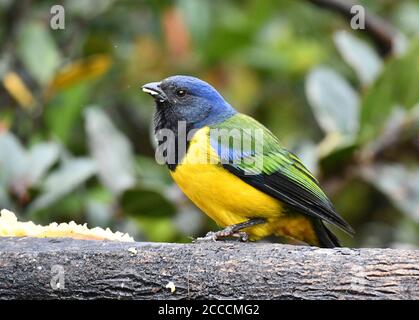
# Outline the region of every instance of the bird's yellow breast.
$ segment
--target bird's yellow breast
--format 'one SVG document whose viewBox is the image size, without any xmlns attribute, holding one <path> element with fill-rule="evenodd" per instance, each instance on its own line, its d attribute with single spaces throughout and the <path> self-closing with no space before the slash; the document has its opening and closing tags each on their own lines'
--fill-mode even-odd
<svg viewBox="0 0 419 320">
<path fill-rule="evenodd" d="M 222 227 L 246 221 L 250 218 L 261 217 L 268 219 L 272 218 L 276 219 L 282 215 L 282 206 L 279 201 L 249 185 L 222 167 L 218 156 L 215 150 L 211 147 L 209 137 L 209 128 L 205 127 L 196 132 L 190 143 L 187 153 L 175 170 L 171 172 L 172 177 L 184 193 L 203 211 L 219 225 Z M 273 230 L 270 230 L 271 224 L 264 224 L 264 225 L 253 227 L 249 234 L 257 238 L 272 234 Z"/>
<path fill-rule="evenodd" d="M 266 219 L 266 223 L 243 229 L 249 234 L 250 238 L 255 240 L 272 235 L 290 237 L 314 245 L 319 245 L 311 220 L 305 215 L 285 211 L 282 203 L 266 194 L 251 186 L 223 168 L 220 163 L 220 159 L 216 152 L 211 146 L 209 136 L 209 128 L 205 127 L 196 132 L 190 143 L 188 151 L 182 161 L 171 174 L 174 180 L 185 194 L 203 211 L 221 227 L 240 223 L 252 218 L 260 217 Z"/>
</svg>

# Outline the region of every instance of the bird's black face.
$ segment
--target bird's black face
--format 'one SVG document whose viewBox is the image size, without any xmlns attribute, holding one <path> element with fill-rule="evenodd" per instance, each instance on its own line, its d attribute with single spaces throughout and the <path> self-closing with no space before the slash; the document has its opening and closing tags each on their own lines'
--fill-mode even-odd
<svg viewBox="0 0 419 320">
<path fill-rule="evenodd" d="M 205 82 L 196 78 L 187 76 L 174 76 L 165 79 L 160 82 L 154 82 L 147 84 L 142 87 L 143 91 L 150 94 L 154 99 L 156 103 L 158 120 L 170 124 L 169 129 L 179 121 L 185 121 L 188 127 L 199 128 L 211 123 L 215 123 L 221 119 L 231 115 L 235 111 L 222 97 L 214 88 Z"/>
<path fill-rule="evenodd" d="M 190 93 L 190 88 L 184 87 L 174 81 L 166 80 L 161 81 L 163 82 L 154 82 L 147 84 L 142 87 L 143 91 L 150 94 L 155 100 L 158 106 L 173 107 L 179 105 L 183 105 L 187 106 L 193 103 L 191 94 Z"/>
</svg>

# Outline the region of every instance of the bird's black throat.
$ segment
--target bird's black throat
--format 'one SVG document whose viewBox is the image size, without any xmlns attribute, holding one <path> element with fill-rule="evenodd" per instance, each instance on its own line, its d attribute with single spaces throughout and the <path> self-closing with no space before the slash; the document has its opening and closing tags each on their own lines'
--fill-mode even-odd
<svg viewBox="0 0 419 320">
<path fill-rule="evenodd" d="M 160 147 L 164 144 L 167 146 L 172 146 L 172 148 L 166 149 L 166 152 L 173 152 L 173 156 L 169 162 L 170 157 L 166 157 L 165 163 L 171 171 L 175 171 L 177 166 L 182 160 L 188 150 L 190 142 L 188 138 L 191 132 L 195 127 L 184 119 L 178 117 L 180 116 L 165 102 L 156 102 L 157 108 L 154 117 L 154 132 L 157 139 L 158 146 Z M 159 132 L 163 132 L 165 131 L 169 131 L 173 133 L 173 135 L 163 135 L 166 139 L 160 139 Z M 185 130 L 178 130 L 182 128 Z"/>
</svg>

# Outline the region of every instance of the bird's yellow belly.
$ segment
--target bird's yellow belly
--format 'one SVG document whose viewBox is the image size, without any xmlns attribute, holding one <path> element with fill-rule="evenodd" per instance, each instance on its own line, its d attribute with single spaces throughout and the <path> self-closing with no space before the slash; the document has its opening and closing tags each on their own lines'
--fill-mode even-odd
<svg viewBox="0 0 419 320">
<path fill-rule="evenodd" d="M 221 227 L 239 223 L 252 218 L 262 217 L 269 220 L 281 217 L 282 213 L 282 204 L 277 200 L 249 185 L 223 168 L 219 163 L 218 157 L 209 145 L 206 127 L 198 131 L 191 142 L 186 156 L 171 174 L 174 180 L 184 193 L 203 211 Z M 273 233 L 272 224 L 266 223 L 246 230 L 252 238 L 260 238 L 269 235 Z"/>
<path fill-rule="evenodd" d="M 278 217 L 282 209 L 280 202 L 247 184 L 227 171 L 216 165 L 187 164 L 178 166 L 175 172 L 172 172 L 172 177 L 185 194 L 201 209 L 213 219 L 221 226 L 225 226 L 241 222 L 250 218 L 261 217 L 267 218 L 272 217 Z"/>
<path fill-rule="evenodd" d="M 272 235 L 290 237 L 311 244 L 317 245 L 318 241 L 310 219 L 301 214 L 286 212 L 281 202 L 251 186 L 223 168 L 220 163 L 220 159 L 210 145 L 208 136 L 209 128 L 203 128 L 196 132 L 191 142 L 187 153 L 181 162 L 171 174 L 174 180 L 187 197 L 221 227 L 224 227 L 246 221 L 252 218 L 264 218 L 267 222 L 244 229 L 252 240 L 260 239 Z"/>
</svg>

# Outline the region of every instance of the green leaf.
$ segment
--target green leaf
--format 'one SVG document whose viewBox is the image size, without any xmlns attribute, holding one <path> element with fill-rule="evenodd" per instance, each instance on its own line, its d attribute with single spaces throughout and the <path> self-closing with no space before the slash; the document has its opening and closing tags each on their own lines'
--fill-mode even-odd
<svg viewBox="0 0 419 320">
<path fill-rule="evenodd" d="M 407 33 L 412 35 L 419 34 L 419 3 L 407 2 L 399 4 L 401 6 L 396 7 L 396 11 L 394 15 L 395 16 L 395 20 L 401 30 Z"/>
<path fill-rule="evenodd" d="M 62 197 L 51 203 L 47 206 L 35 211 L 27 211 L 24 218 L 43 225 L 51 223 L 52 221 L 58 223 L 62 222 L 77 221 L 82 221 L 85 219 L 84 216 L 86 199 L 85 194 L 78 192 L 74 192 Z"/>
<path fill-rule="evenodd" d="M 11 133 L 5 133 L 0 134 L 0 184 L 5 188 L 12 186 L 17 186 L 20 188 L 24 188 L 35 185 L 44 176 L 47 171 L 56 161 L 58 159 L 60 147 L 56 144 L 52 142 L 48 143 L 42 143 L 34 145 L 28 153 L 16 137 Z"/>
<path fill-rule="evenodd" d="M 88 224 L 94 226 L 107 227 L 111 225 L 112 221 L 115 203 L 115 200 L 112 194 L 108 189 L 101 185 L 99 185 L 94 187 L 90 187 L 86 196 L 87 201 L 85 211 Z"/>
<path fill-rule="evenodd" d="M 151 187 L 153 189 L 159 190 L 163 190 L 167 187 L 173 183 L 173 181 L 170 177 L 169 172 L 166 167 L 157 163 L 154 158 L 143 156 L 137 156 L 136 159 L 137 171 L 139 174 L 142 185 Z"/>
<path fill-rule="evenodd" d="M 334 34 L 334 40 L 338 50 L 344 59 L 355 71 L 359 79 L 363 85 L 370 85 L 375 80 L 382 68 L 382 62 L 379 56 L 371 46 L 357 37 L 346 31 L 339 31 Z"/>
<path fill-rule="evenodd" d="M 321 43 L 312 39 L 295 34 L 295 32 L 291 25 L 283 20 L 276 18 L 265 24 L 256 35 L 256 39 L 249 44 L 248 48 L 244 49 L 244 56 L 247 64 L 253 67 L 284 75 L 304 75 L 309 70 L 320 63 L 324 58 L 324 48 Z"/>
<path fill-rule="evenodd" d="M 81 16 L 87 18 L 92 18 L 103 13 L 107 10 L 114 4 L 115 0 L 92 0 L 88 1 L 82 0 L 67 0 L 65 3 L 65 8 L 73 14 Z"/>
<path fill-rule="evenodd" d="M 62 61 L 61 55 L 57 48 L 53 38 L 50 33 L 52 30 L 47 28 L 48 24 L 36 21 L 31 21 L 23 25 L 21 32 L 18 39 L 18 52 L 21 59 L 25 66 L 39 83 L 43 85 L 50 81 L 60 65 Z"/>
<path fill-rule="evenodd" d="M 153 190 L 147 189 L 138 186 L 127 190 L 123 193 L 120 201 L 122 209 L 125 214 L 136 216 L 156 217 L 160 217 L 171 216 L 176 212 L 176 209 L 171 202 L 166 199 L 162 194 Z"/>
<path fill-rule="evenodd" d="M 91 84 L 83 82 L 61 91 L 57 95 L 47 106 L 44 113 L 46 122 L 50 131 L 64 144 L 67 144 L 71 137 L 74 128 L 79 120 L 81 122 L 81 112 L 89 97 Z"/>
<path fill-rule="evenodd" d="M 318 152 L 315 144 L 309 141 L 304 141 L 300 143 L 299 142 L 297 149 L 292 151 L 299 157 L 306 168 L 315 176 L 317 175 L 318 171 Z"/>
<path fill-rule="evenodd" d="M 0 0 L 0 7 L 2 10 L 6 10 L 6 9 L 10 8 L 11 4 L 12 6 L 13 1 L 11 0 Z"/>
<path fill-rule="evenodd" d="M 327 133 L 338 133 L 351 139 L 357 133 L 359 124 L 359 99 L 358 95 L 352 87 L 347 82 L 347 81 L 334 71 L 326 67 L 319 67 L 312 70 L 308 75 L 306 81 L 306 95 L 314 113 L 314 115 L 321 128 Z"/>
<path fill-rule="evenodd" d="M 112 214 L 112 205 L 98 201 L 92 200 L 89 199 L 86 204 L 86 217 L 89 225 L 96 226 L 104 228 L 109 226 L 111 224 Z"/>
<path fill-rule="evenodd" d="M 176 227 L 173 222 L 173 220 L 169 217 L 140 217 L 135 220 L 137 220 L 138 226 L 142 233 L 146 234 L 146 240 L 153 242 L 171 242 L 175 241 L 178 234 Z"/>
<path fill-rule="evenodd" d="M 342 144 L 338 146 L 340 147 L 335 148 L 330 152 L 324 155 L 321 159 L 320 165 L 323 170 L 322 171 L 330 173 L 333 172 L 337 173 L 341 173 L 342 167 L 351 162 L 353 158 L 354 154 L 358 149 L 358 146 L 355 144 Z"/>
<path fill-rule="evenodd" d="M 382 192 L 387 195 L 390 200 L 403 212 L 419 223 L 419 167 L 408 168 L 400 164 L 379 164 L 363 168 L 361 172 L 364 178 L 371 183 Z"/>
<path fill-rule="evenodd" d="M 8 132 L 3 132 L 5 133 L 0 133 L 0 184 L 5 187 L 9 187 L 10 185 L 15 183 L 20 180 L 25 179 L 25 175 L 28 170 L 28 165 L 29 165 L 26 151 L 23 147 L 20 142 L 13 134 Z"/>
<path fill-rule="evenodd" d="M 90 151 L 98 166 L 99 176 L 104 185 L 117 195 L 134 185 L 136 180 L 135 175 L 135 163 L 133 155 L 132 147 L 129 141 L 112 123 L 108 116 L 101 110 L 94 107 L 90 107 L 85 111 L 86 129 L 88 135 Z"/>
<path fill-rule="evenodd" d="M 29 181 L 31 185 L 33 185 L 40 182 L 40 181 L 44 176 L 47 172 L 50 167 L 57 161 L 60 153 L 60 147 L 57 143 L 51 142 L 46 142 L 37 144 L 32 147 L 29 152 L 29 157 L 30 169 L 28 172 Z"/>
<path fill-rule="evenodd" d="M 13 210 L 11 202 L 8 194 L 6 189 L 5 189 L 0 180 L 0 204 L 1 206 L 0 210 L 4 208 L 8 208 L 9 210 Z"/>
<path fill-rule="evenodd" d="M 64 162 L 60 167 L 48 175 L 41 185 L 42 193 L 30 206 L 29 211 L 33 211 L 46 208 L 73 191 L 96 173 L 96 166 L 93 160 L 86 158 L 76 158 Z"/>
<path fill-rule="evenodd" d="M 194 40 L 198 43 L 202 43 L 207 40 L 208 36 L 209 29 L 211 24 L 211 16 L 212 10 L 210 1 L 183 0 L 178 0 L 176 3 L 186 22 L 188 26 Z M 196 14 L 198 12 L 201 14 Z"/>
<path fill-rule="evenodd" d="M 177 230 L 181 233 L 185 235 L 192 236 L 198 235 L 204 228 L 207 221 L 206 216 L 198 209 L 191 204 L 183 206 L 181 210 L 174 216 L 173 222 Z"/>
<path fill-rule="evenodd" d="M 402 106 L 407 109 L 411 109 L 419 100 L 419 39 L 416 42 L 412 43 L 411 47 L 407 54 L 401 57 L 389 61 L 382 73 L 371 88 L 367 92 L 362 102 L 361 115 L 361 120 L 360 141 L 365 142 L 374 138 L 380 133 L 392 110 L 398 106 Z"/>
</svg>

